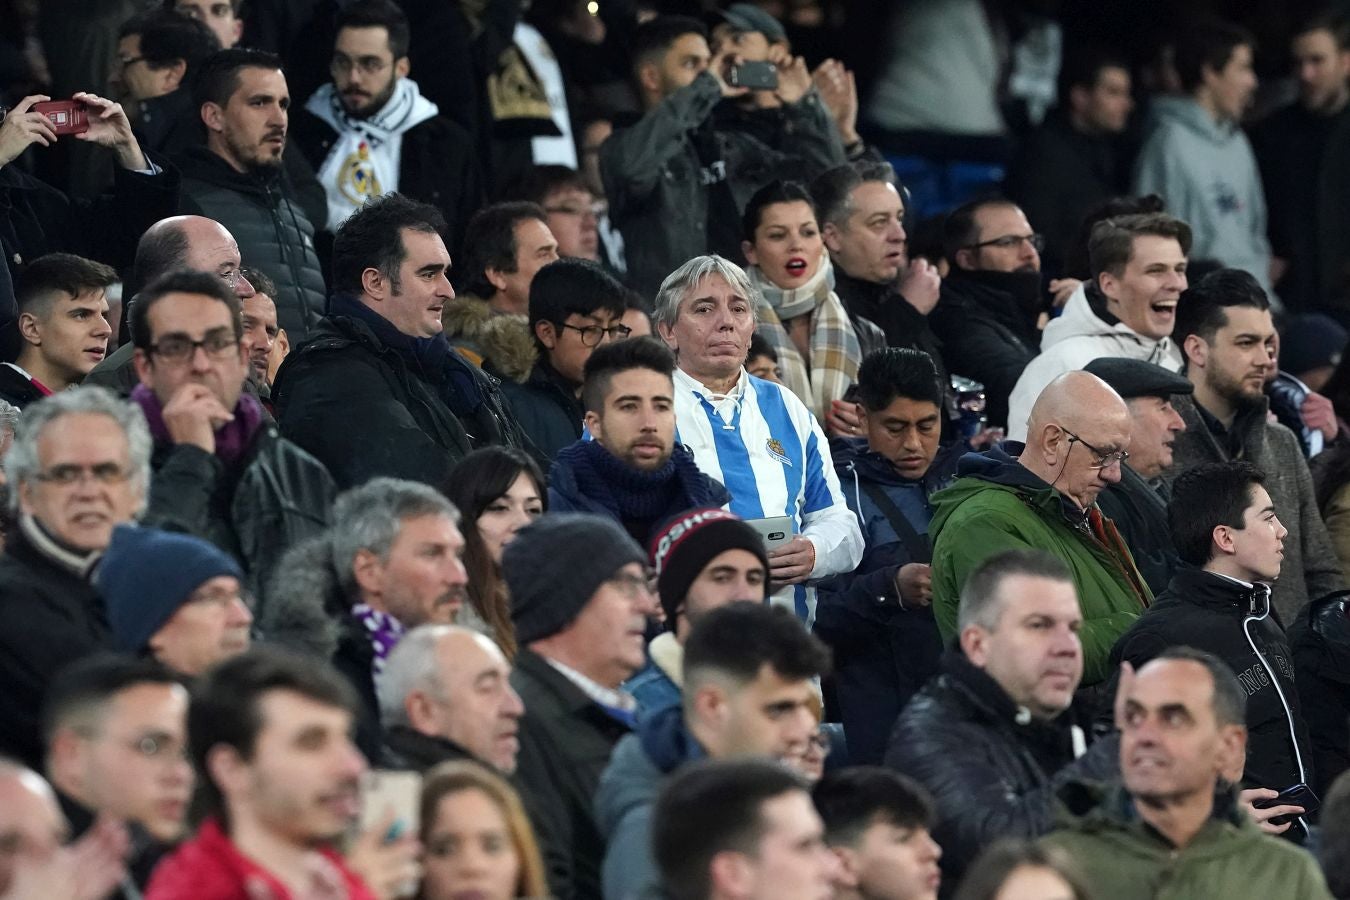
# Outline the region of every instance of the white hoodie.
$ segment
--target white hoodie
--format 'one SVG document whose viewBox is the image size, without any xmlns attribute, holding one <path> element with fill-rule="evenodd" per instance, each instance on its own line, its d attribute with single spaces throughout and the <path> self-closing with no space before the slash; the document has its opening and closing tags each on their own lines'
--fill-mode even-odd
<svg viewBox="0 0 1350 900">
<path fill-rule="evenodd" d="M 1027 364 L 1009 399 L 1008 438 L 1024 442 L 1027 434 L 1027 421 L 1032 407 L 1042 390 L 1054 379 L 1065 372 L 1079 370 L 1094 360 L 1103 357 L 1122 357 L 1146 361 L 1179 373 L 1183 362 L 1180 351 L 1169 336 L 1158 340 L 1139 335 L 1122 322 L 1109 324 L 1094 313 L 1087 299 L 1084 285 L 1079 286 L 1067 302 L 1062 315 L 1048 323 L 1042 335 L 1041 354 Z"/>
</svg>

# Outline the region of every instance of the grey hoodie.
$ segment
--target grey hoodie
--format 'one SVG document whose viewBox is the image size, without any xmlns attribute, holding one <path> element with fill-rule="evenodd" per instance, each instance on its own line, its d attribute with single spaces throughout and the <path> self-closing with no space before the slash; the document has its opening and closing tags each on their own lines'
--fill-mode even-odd
<svg viewBox="0 0 1350 900">
<path fill-rule="evenodd" d="M 1135 176 L 1135 194 L 1158 193 L 1165 199 L 1168 211 L 1191 225 L 1195 237 L 1190 258 L 1219 260 L 1225 266 L 1247 270 L 1270 292 L 1269 267 L 1271 252 L 1267 236 L 1267 209 L 1256 162 L 1248 137 L 1237 125 L 1217 122 L 1199 103 L 1188 97 L 1160 97 L 1153 102 L 1150 131 L 1138 159 Z"/>
</svg>

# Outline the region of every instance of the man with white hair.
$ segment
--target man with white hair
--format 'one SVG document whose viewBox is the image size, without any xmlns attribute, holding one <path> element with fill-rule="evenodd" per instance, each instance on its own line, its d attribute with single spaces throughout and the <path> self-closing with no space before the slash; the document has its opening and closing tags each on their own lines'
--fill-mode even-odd
<svg viewBox="0 0 1350 900">
<path fill-rule="evenodd" d="M 518 747 L 518 724 L 525 707 L 510 683 L 510 664 L 496 644 L 484 634 L 459 626 L 423 625 L 406 634 L 389 656 L 377 686 L 388 763 L 423 771 L 450 759 L 470 759 L 490 766 L 507 775 L 515 772 Z"/>
<path fill-rule="evenodd" d="M 144 510 L 151 444 L 148 431 L 139 411 L 101 388 L 76 387 L 35 403 L 24 413 L 6 463 L 11 485 L 10 504 L 19 521 L 0 559 L 0 617 L 11 624 L 0 635 L 0 749 L 32 765 L 40 765 L 42 757 L 39 717 L 44 691 L 58 667 L 112 644 L 102 604 L 90 582 L 91 573 L 107 548 L 115 525 L 135 520 Z"/>
<path fill-rule="evenodd" d="M 825 577 L 851 570 L 859 564 L 864 546 L 860 529 L 842 494 L 824 432 L 807 407 L 784 387 L 749 375 L 744 368 L 755 323 L 755 291 L 741 267 L 715 255 L 694 257 L 666 278 L 656 298 L 655 322 L 659 335 L 676 354 L 674 378 L 677 437 L 692 452 L 700 469 L 726 486 L 733 498 L 728 508 L 746 520 L 787 516 L 791 521 L 792 539 L 769 552 L 770 577 L 776 592 L 774 602 L 789 606 L 808 626 L 814 619 L 816 589 L 809 585 Z"/>
</svg>

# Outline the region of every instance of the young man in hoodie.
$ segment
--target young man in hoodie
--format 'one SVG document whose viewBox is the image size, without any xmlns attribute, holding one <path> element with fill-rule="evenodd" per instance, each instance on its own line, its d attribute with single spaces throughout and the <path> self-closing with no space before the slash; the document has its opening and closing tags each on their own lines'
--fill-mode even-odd
<svg viewBox="0 0 1350 900">
<path fill-rule="evenodd" d="M 658 525 L 694 507 L 721 506 L 730 502 L 730 495 L 721 483 L 700 471 L 689 451 L 675 443 L 675 416 L 673 394 L 674 355 L 659 341 L 649 337 L 602 344 L 586 359 L 581 397 L 586 410 L 584 421 L 592 440 L 580 439 L 558 451 L 549 475 L 549 508 L 554 512 L 571 511 L 590 512 L 615 518 L 645 548 Z"/>
<path fill-rule="evenodd" d="M 1063 372 L 1078 370 L 1099 357 L 1126 357 L 1154 363 L 1178 372 L 1183 358 L 1172 337 L 1180 295 L 1187 287 L 1186 268 L 1192 244 L 1192 231 L 1184 221 L 1160 212 L 1122 216 L 1102 221 L 1093 228 L 1089 242 L 1090 279 L 1067 300 L 1063 314 L 1046 326 L 1041 341 L 1041 353 L 1026 366 L 1009 399 L 1008 434 L 1013 440 L 1024 440 L 1027 434 L 1027 417 L 1042 389 Z"/>
<path fill-rule="evenodd" d="M 828 673 L 830 652 L 786 610 L 747 601 L 709 612 L 694 628 L 685 646 L 683 703 L 641 723 L 636 734 L 625 736 L 616 746 L 596 792 L 595 807 L 608 844 L 603 870 L 604 897 L 639 898 L 655 895 L 660 880 L 651 847 L 652 812 L 664 778 L 693 760 L 768 756 L 789 764 L 802 755 L 816 730 L 813 680 Z"/>
<path fill-rule="evenodd" d="M 1284 788 L 1313 781 L 1311 749 L 1295 683 L 1292 657 L 1281 620 L 1271 604 L 1270 583 L 1280 576 L 1286 530 L 1264 485 L 1265 475 L 1251 463 L 1237 461 L 1203 464 L 1177 477 L 1169 506 L 1169 523 L 1179 555 L 1187 566 L 1179 569 L 1164 592 L 1113 648 L 1111 659 L 1115 669 L 1124 661 L 1139 670 L 1168 646 L 1183 645 L 1213 653 L 1231 668 L 1247 694 L 1247 742 L 1242 784 L 1262 790 L 1244 792 L 1241 801 L 1273 798 Z M 1278 813 L 1255 809 L 1255 815 L 1269 833 L 1284 833 L 1292 823 L 1277 825 L 1265 821 Z M 1285 811 L 1301 815 L 1302 808 Z"/>
<path fill-rule="evenodd" d="M 293 116 L 292 139 L 314 168 L 327 196 L 326 230 L 335 233 L 339 225 L 368 199 L 393 190 L 440 209 L 449 226 L 445 239 L 452 256 L 459 254 L 470 216 L 485 200 L 484 188 L 471 136 L 423 95 L 409 75 L 408 45 L 410 37 L 408 20 L 398 6 L 388 0 L 364 0 L 346 7 L 337 18 L 330 82 L 321 86 Z"/>
<path fill-rule="evenodd" d="M 933 516 L 929 496 L 952 481 L 964 444 L 939 444 L 942 426 L 942 391 L 936 367 L 928 354 L 910 349 L 890 348 L 869 354 L 860 366 L 856 398 L 866 436 L 832 441 L 835 466 L 847 503 L 858 519 L 866 543 L 862 561 L 854 571 L 833 577 L 821 586 L 815 633 L 833 647 L 838 661 L 836 678 L 841 719 L 848 737 L 850 761 L 859 764 L 880 763 L 892 723 L 910 697 L 937 671 L 941 645 L 931 607 L 929 522 Z"/>
<path fill-rule="evenodd" d="M 1249 271 L 1267 291 L 1271 288 L 1271 250 L 1267 235 L 1267 215 L 1265 198 L 1253 149 L 1240 124 L 1258 84 L 1252 67 L 1255 41 L 1244 29 L 1221 20 L 1203 19 L 1179 33 L 1174 62 L 1186 96 L 1155 98 L 1152 110 L 1152 124 L 1137 163 L 1134 185 L 1136 195 L 1155 193 L 1165 197 L 1169 210 L 1195 228 L 1194 256 Z"/>
</svg>

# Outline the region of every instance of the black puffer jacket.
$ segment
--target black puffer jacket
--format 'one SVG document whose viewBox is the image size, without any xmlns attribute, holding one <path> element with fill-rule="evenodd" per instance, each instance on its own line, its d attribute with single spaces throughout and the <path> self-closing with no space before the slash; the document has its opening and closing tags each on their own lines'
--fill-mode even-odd
<svg viewBox="0 0 1350 900">
<path fill-rule="evenodd" d="M 1346 595 L 1340 594 L 1316 600 L 1308 604 L 1290 626 L 1287 633 L 1297 675 L 1298 690 L 1312 746 L 1314 775 L 1313 786 L 1319 797 L 1325 797 L 1333 782 L 1350 767 L 1350 617 Z"/>
<path fill-rule="evenodd" d="M 898 718 L 886 755 L 885 765 L 916 779 L 933 794 L 939 818 L 933 835 L 942 848 L 943 884 L 953 885 L 981 850 L 1001 837 L 1039 837 L 1052 830 L 1055 791 L 1070 779 L 1107 780 L 1118 772 L 1119 740 L 1113 736 L 1096 741 L 1081 758 L 1074 759 L 1073 725 L 1066 714 L 1047 724 L 1029 718 L 989 675 L 953 651 L 943 658 L 943 672 L 916 695 Z"/>
<path fill-rule="evenodd" d="M 0 616 L 9 625 L 0 631 L 0 722 L 0 756 L 12 757 L 40 771 L 43 761 L 40 715 L 43 699 L 52 678 L 64 665 L 113 645 L 103 604 L 90 584 L 87 571 L 82 577 L 38 548 L 20 526 L 7 535 L 4 553 L 0 555 Z"/>
<path fill-rule="evenodd" d="M 270 583 L 283 553 L 295 543 L 321 533 L 329 523 L 337 486 L 320 461 L 280 435 L 275 424 L 264 421 L 239 464 L 229 471 L 218 457 L 191 444 L 158 443 L 151 460 L 154 473 L 145 521 L 157 527 L 187 532 L 208 540 L 241 560 L 251 589 L 257 597 Z"/>
<path fill-rule="evenodd" d="M 282 433 L 323 462 L 342 490 L 380 475 L 440 485 L 454 464 L 472 449 L 491 444 L 523 447 L 525 442 L 495 379 L 464 361 L 462 366 L 483 400 L 462 422 L 449 410 L 432 385 L 410 370 L 399 352 L 383 343 L 366 323 L 349 316 L 327 316 L 319 323 L 310 341 L 294 349 L 280 369 L 272 389 L 272 399 Z"/>
<path fill-rule="evenodd" d="M 548 471 L 558 451 L 581 438 L 585 410 L 572 385 L 545 361 L 541 360 L 535 364 L 527 380 L 523 384 L 503 379 L 503 390 L 510 401 L 512 410 L 532 445 L 531 450 L 544 471 Z"/>
<path fill-rule="evenodd" d="M 1184 645 L 1214 653 L 1232 668 L 1247 694 L 1246 724 L 1248 731 L 1246 767 L 1242 781 L 1250 786 L 1270 788 L 1278 791 L 1304 780 L 1296 761 L 1291 730 L 1291 718 L 1309 784 L 1313 777 L 1311 748 L 1295 681 L 1294 659 L 1278 616 L 1269 602 L 1269 590 L 1264 584 L 1250 590 L 1226 578 L 1187 565 L 1178 569 L 1169 586 L 1119 640 L 1111 655 L 1111 671 L 1117 671 L 1122 661 L 1130 662 L 1137 669 L 1169 646 Z M 1270 614 L 1249 624 L 1244 634 L 1244 620 L 1255 611 L 1258 615 L 1268 610 Z"/>
<path fill-rule="evenodd" d="M 314 245 L 315 226 L 311 223 L 288 180 L 278 168 L 263 177 L 240 173 L 206 147 L 191 147 L 174 158 L 183 175 L 182 212 L 206 216 L 224 225 L 237 241 L 244 264 L 263 270 L 276 284 L 279 293 L 275 298 L 280 326 L 286 330 L 293 345 L 305 339 L 326 309 L 326 291 L 323 273 Z"/>
</svg>

